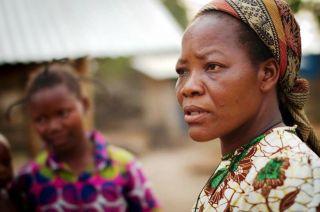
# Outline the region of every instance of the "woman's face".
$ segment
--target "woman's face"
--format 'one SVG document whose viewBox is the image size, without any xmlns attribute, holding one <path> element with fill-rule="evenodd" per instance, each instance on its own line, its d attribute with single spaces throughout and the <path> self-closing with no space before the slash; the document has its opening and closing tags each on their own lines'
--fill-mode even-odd
<svg viewBox="0 0 320 212">
<path fill-rule="evenodd" d="M 69 150 L 78 145 L 79 140 L 83 137 L 84 131 L 83 121 L 84 109 L 83 102 L 76 97 L 65 85 L 61 84 L 50 88 L 46 88 L 37 92 L 31 96 L 30 102 L 28 106 L 33 124 L 37 132 L 48 147 L 54 151 L 64 151 Z"/>
<path fill-rule="evenodd" d="M 178 101 L 184 112 L 184 118 L 189 127 L 189 133 L 192 138 L 197 141 L 206 141 L 220 137 L 231 135 L 242 127 L 250 122 L 251 118 L 257 114 L 261 100 L 261 95 L 258 82 L 258 68 L 253 65 L 247 52 L 246 47 L 239 43 L 237 35 L 238 31 L 237 20 L 231 17 L 218 17 L 214 15 L 205 15 L 197 18 L 193 23 L 186 31 L 183 38 L 181 55 L 176 67 L 179 77 L 176 84 L 176 94 Z"/>
</svg>

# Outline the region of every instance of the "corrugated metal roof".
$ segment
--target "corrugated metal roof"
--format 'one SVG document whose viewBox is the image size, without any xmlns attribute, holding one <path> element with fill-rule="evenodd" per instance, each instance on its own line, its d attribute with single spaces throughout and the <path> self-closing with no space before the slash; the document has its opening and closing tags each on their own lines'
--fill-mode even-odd
<svg viewBox="0 0 320 212">
<path fill-rule="evenodd" d="M 73 58 L 88 55 L 95 57 L 113 57 L 117 56 L 153 53 L 175 52 L 179 50 L 182 31 L 169 13 L 158 0 L 0 0 L 0 63 L 32 62 L 50 60 L 54 58 L 72 57 Z"/>
</svg>

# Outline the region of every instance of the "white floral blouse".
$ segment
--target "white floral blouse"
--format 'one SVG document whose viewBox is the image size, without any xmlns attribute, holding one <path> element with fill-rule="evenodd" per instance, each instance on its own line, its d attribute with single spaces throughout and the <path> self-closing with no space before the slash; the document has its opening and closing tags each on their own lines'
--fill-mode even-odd
<svg viewBox="0 0 320 212">
<path fill-rule="evenodd" d="M 252 142 L 239 148 L 231 154 L 224 156 L 218 167 L 201 192 L 196 202 L 192 211 L 202 212 L 209 211 L 320 211 L 320 158 L 304 143 L 295 135 L 295 127 L 280 127 L 275 128 L 253 140 Z"/>
</svg>

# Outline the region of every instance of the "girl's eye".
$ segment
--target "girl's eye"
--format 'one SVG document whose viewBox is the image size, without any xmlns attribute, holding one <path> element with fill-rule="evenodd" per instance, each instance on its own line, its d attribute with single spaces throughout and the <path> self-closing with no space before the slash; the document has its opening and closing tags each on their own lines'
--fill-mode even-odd
<svg viewBox="0 0 320 212">
<path fill-rule="evenodd" d="M 45 124 L 47 122 L 47 118 L 43 116 L 42 116 L 35 118 L 34 121 L 36 124 Z"/>
<path fill-rule="evenodd" d="M 70 113 L 69 110 L 61 110 L 60 112 L 59 110 L 58 116 L 62 118 L 67 118 L 68 117 Z"/>
</svg>

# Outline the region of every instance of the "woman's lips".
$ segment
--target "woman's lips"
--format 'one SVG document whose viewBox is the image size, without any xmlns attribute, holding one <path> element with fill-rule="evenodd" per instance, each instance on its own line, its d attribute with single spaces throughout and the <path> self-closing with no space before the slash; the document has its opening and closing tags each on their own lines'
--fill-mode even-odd
<svg viewBox="0 0 320 212">
<path fill-rule="evenodd" d="M 184 120 L 189 124 L 195 124 L 200 122 L 204 120 L 209 113 L 208 111 L 202 108 L 197 106 L 192 105 L 190 106 L 186 106 L 182 109 L 184 109 Z"/>
</svg>

